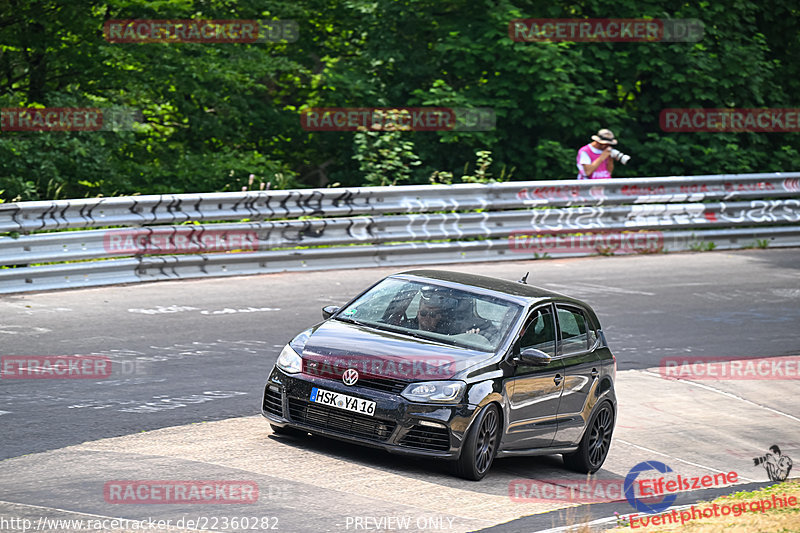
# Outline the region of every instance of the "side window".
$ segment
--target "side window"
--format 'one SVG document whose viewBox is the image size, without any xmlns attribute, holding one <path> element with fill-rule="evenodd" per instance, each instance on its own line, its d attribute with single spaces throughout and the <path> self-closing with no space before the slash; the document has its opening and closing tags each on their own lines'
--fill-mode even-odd
<svg viewBox="0 0 800 533">
<path fill-rule="evenodd" d="M 520 340 L 520 349 L 535 348 L 540 350 L 551 356 L 555 356 L 555 326 L 553 316 L 550 305 L 533 311 L 529 319 L 524 332 Z"/>
<path fill-rule="evenodd" d="M 419 308 L 420 294 L 416 294 L 411 301 L 406 309 L 406 315 L 410 318 L 416 318 Z"/>
<path fill-rule="evenodd" d="M 365 316 L 371 317 L 381 311 L 381 317 L 379 321 L 390 324 L 399 325 L 404 316 L 410 316 L 411 307 L 415 305 L 414 314 L 415 317 L 418 304 L 419 296 L 412 291 L 404 291 L 399 293 L 388 295 L 393 298 L 389 301 L 381 294 L 377 295 L 363 304 L 368 309 L 373 309 L 377 312 Z"/>
<path fill-rule="evenodd" d="M 598 332 L 594 328 L 591 324 L 592 323 L 588 323 L 588 332 L 589 340 L 588 338 L 589 348 L 592 348 L 598 340 L 599 336 Z"/>
<path fill-rule="evenodd" d="M 564 308 L 558 307 L 557 309 L 560 333 L 561 335 L 561 354 L 566 355 L 586 351 L 589 347 L 589 338 L 586 320 L 582 312 L 573 308 Z"/>
<path fill-rule="evenodd" d="M 484 319 L 490 320 L 496 324 L 500 323 L 506 315 L 509 309 L 507 306 L 501 305 L 481 299 L 475 301 L 475 303 L 477 316 Z"/>
</svg>

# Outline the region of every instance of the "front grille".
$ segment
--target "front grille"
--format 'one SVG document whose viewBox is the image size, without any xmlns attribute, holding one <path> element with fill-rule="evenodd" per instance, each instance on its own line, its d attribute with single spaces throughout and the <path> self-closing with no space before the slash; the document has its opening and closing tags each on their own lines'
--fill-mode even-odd
<svg viewBox="0 0 800 533">
<path fill-rule="evenodd" d="M 390 378 L 382 376 L 376 376 L 360 373 L 359 378 L 355 386 L 397 394 L 401 393 L 405 388 L 409 382 L 399 379 Z M 305 373 L 314 377 L 318 377 L 342 383 L 342 373 L 335 374 L 331 372 L 317 372 L 313 370 L 306 370 Z"/>
<path fill-rule="evenodd" d="M 268 385 L 265 390 L 263 407 L 266 412 L 278 416 L 283 417 L 282 402 L 281 392 L 272 390 Z"/>
<path fill-rule="evenodd" d="M 449 431 L 445 428 L 441 427 L 434 427 L 415 425 L 409 431 L 400 441 L 400 445 L 434 451 L 447 451 L 450 447 Z"/>
<path fill-rule="evenodd" d="M 289 414 L 291 419 L 297 422 L 351 436 L 380 441 L 385 441 L 390 437 L 396 426 L 395 422 L 380 420 L 370 417 L 322 405 L 315 404 L 308 401 L 293 398 L 289 398 Z"/>
<path fill-rule="evenodd" d="M 360 377 L 356 385 L 357 386 L 398 394 L 404 390 L 408 383 L 404 381 L 395 379 L 380 377 L 382 378 L 374 377 Z"/>
</svg>

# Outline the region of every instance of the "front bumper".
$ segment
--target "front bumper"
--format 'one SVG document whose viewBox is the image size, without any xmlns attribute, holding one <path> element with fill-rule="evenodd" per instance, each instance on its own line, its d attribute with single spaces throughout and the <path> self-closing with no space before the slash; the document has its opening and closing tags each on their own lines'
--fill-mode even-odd
<svg viewBox="0 0 800 533">
<path fill-rule="evenodd" d="M 410 402 L 397 393 L 378 390 L 361 386 L 346 386 L 339 380 L 326 379 L 301 373 L 290 375 L 274 367 L 265 388 L 262 403 L 262 415 L 276 426 L 293 428 L 350 442 L 382 449 L 393 453 L 426 457 L 457 458 L 466 432 L 477 407 L 466 404 L 429 404 Z M 354 413 L 349 411 L 309 402 L 309 398 L 313 387 L 370 400 L 376 402 L 375 414 L 371 416 Z"/>
</svg>

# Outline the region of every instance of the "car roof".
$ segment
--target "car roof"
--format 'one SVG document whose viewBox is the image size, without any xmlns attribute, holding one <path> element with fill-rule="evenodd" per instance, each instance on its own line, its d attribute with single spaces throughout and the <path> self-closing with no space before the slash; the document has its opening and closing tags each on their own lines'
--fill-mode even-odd
<svg viewBox="0 0 800 533">
<path fill-rule="evenodd" d="M 520 297 L 527 299 L 537 299 L 553 297 L 566 297 L 564 295 L 535 286 L 503 279 L 480 275 L 452 271 L 425 269 L 427 270 L 414 270 L 402 272 L 396 275 L 413 276 L 438 280 L 491 290 L 508 295 Z"/>
<path fill-rule="evenodd" d="M 560 293 L 524 283 L 486 276 L 459 272 L 429 269 L 422 269 L 402 272 L 388 277 L 400 277 L 436 280 L 451 284 L 462 285 L 466 288 L 474 287 L 506 297 L 523 305 L 534 305 L 541 302 L 548 302 L 553 301 L 558 302 L 571 303 L 579 306 L 587 312 L 589 320 L 600 328 L 599 319 L 590 305 L 578 299 Z"/>
</svg>

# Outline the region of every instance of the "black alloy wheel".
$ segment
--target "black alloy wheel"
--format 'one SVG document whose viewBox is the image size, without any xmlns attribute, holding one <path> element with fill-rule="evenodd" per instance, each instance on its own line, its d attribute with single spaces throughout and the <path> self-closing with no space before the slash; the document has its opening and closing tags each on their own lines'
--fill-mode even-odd
<svg viewBox="0 0 800 533">
<path fill-rule="evenodd" d="M 605 460 L 609 450 L 614 426 L 614 416 L 610 403 L 604 402 L 595 412 L 576 452 L 563 455 L 565 465 L 571 469 L 583 473 L 594 473 L 601 467 Z"/>
<path fill-rule="evenodd" d="M 496 453 L 499 438 L 500 420 L 499 411 L 496 404 L 491 403 L 483 409 L 471 428 L 462 446 L 461 454 L 455 465 L 455 473 L 463 478 L 476 481 L 482 479 L 490 469 Z"/>
</svg>

